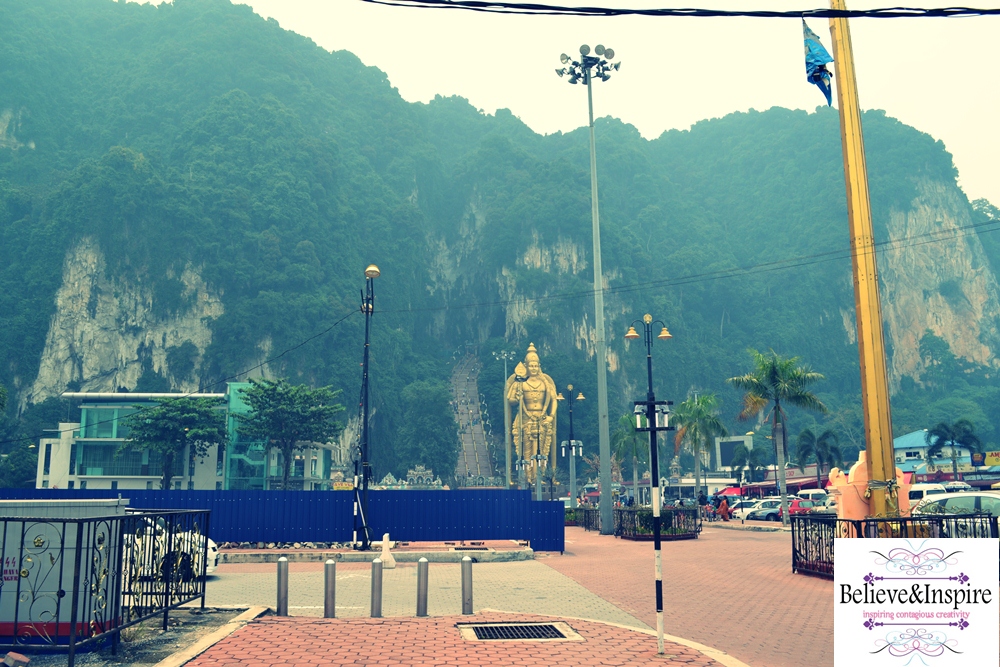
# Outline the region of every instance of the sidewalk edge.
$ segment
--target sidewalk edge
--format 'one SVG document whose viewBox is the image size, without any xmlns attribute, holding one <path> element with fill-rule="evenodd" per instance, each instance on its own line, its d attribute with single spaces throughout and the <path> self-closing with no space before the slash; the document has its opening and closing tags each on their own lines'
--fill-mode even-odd
<svg viewBox="0 0 1000 667">
<path fill-rule="evenodd" d="M 185 664 L 249 623 L 270 610 L 267 606 L 254 606 L 231 620 L 217 630 L 203 637 L 192 645 L 165 658 L 155 665 L 155 667 L 179 667 Z"/>
<path fill-rule="evenodd" d="M 664 634 L 665 640 L 691 648 L 727 667 L 751 667 L 745 663 L 725 652 L 693 641 L 671 635 Z M 656 637 L 656 631 L 647 628 L 643 628 L 597 619 L 537 613 L 532 612 L 530 615 L 598 623 L 628 630 Z M 488 608 L 483 608 L 477 612 L 490 612 L 512 614 L 522 614 L 525 612 L 517 612 Z"/>
</svg>

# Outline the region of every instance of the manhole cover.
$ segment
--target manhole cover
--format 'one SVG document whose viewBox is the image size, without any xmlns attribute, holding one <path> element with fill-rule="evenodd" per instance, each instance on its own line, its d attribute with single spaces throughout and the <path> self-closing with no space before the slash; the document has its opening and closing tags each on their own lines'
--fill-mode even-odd
<svg viewBox="0 0 1000 667">
<path fill-rule="evenodd" d="M 467 640 L 474 641 L 583 641 L 581 637 L 564 622 L 552 623 L 496 623 L 459 625 L 462 636 Z"/>
</svg>

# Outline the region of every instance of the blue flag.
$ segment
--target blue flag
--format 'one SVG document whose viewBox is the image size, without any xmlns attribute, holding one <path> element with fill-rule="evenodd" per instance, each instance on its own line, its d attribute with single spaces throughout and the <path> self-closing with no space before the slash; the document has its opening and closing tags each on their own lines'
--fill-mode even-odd
<svg viewBox="0 0 1000 667">
<path fill-rule="evenodd" d="M 802 23 L 803 29 L 805 60 L 808 82 L 819 87 L 827 99 L 828 105 L 832 105 L 832 98 L 831 75 L 825 64 L 833 62 L 833 58 L 822 45 L 819 38 L 807 25 L 803 19 Z"/>
</svg>

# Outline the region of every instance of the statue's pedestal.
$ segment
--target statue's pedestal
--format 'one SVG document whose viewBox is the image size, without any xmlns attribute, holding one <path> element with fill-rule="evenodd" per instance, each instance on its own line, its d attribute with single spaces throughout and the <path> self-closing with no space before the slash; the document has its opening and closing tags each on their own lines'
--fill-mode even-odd
<svg viewBox="0 0 1000 667">
<path fill-rule="evenodd" d="M 837 516 L 842 519 L 861 520 L 872 516 L 869 499 L 864 496 L 868 485 L 867 455 L 865 451 L 861 451 L 859 455 L 859 461 L 853 465 L 847 475 L 837 468 L 831 470 L 829 476 L 831 486 L 827 490 L 837 498 Z M 909 494 L 910 484 L 903 484 L 904 475 L 900 469 L 896 467 L 895 471 L 898 488 L 897 497 L 899 512 L 899 516 L 909 516 L 910 512 Z"/>
</svg>

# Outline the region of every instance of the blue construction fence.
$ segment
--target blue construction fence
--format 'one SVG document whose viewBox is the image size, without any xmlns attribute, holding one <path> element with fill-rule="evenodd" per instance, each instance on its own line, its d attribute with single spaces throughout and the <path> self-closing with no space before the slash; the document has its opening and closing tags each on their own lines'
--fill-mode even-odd
<svg viewBox="0 0 1000 667">
<path fill-rule="evenodd" d="M 211 509 L 211 538 L 218 542 L 347 542 L 353 538 L 353 492 L 289 491 L 108 490 L 0 489 L 0 499 L 73 499 L 128 498 L 132 507 L 144 509 Z M 529 491 L 489 489 L 434 491 L 369 491 L 369 524 L 376 540 L 387 532 L 394 541 L 527 540 L 535 551 L 564 551 L 564 504 L 560 501 L 534 501 Z"/>
</svg>

